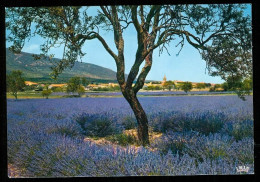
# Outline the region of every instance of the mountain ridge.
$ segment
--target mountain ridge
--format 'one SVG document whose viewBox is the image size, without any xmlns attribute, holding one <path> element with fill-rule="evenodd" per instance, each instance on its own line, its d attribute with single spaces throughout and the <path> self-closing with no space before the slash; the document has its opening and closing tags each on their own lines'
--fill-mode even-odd
<svg viewBox="0 0 260 182">
<path fill-rule="evenodd" d="M 70 78 L 74 76 L 78 76 L 83 77 L 91 81 L 98 82 L 116 82 L 116 72 L 110 69 L 104 67 L 89 63 L 81 62 L 75 62 L 74 66 L 70 69 L 68 68 L 63 71 L 59 76 L 57 80 L 52 80 L 49 74 L 53 71 L 49 68 L 53 65 L 49 60 L 43 59 L 35 60 L 31 53 L 23 52 L 16 54 L 12 52 L 6 47 L 6 73 L 9 73 L 14 70 L 22 70 L 24 78 L 28 81 L 49 82 L 53 82 L 57 83 L 66 82 Z M 61 60 L 57 58 L 51 59 L 55 62 Z"/>
</svg>

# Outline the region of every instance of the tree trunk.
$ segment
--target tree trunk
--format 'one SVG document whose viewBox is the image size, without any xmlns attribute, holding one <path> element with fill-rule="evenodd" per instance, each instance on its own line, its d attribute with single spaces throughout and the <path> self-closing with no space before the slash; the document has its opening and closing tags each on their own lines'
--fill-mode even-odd
<svg viewBox="0 0 260 182">
<path fill-rule="evenodd" d="M 126 99 L 130 105 L 134 113 L 137 120 L 138 126 L 137 130 L 138 132 L 138 138 L 140 142 L 143 146 L 146 146 L 150 144 L 149 140 L 148 127 L 148 120 L 146 114 L 141 105 L 139 101 L 136 96 L 132 90 L 128 91 L 125 91 L 124 94 L 123 94 Z"/>
<path fill-rule="evenodd" d="M 17 93 L 12 94 L 14 95 L 16 100 L 17 100 Z"/>
</svg>

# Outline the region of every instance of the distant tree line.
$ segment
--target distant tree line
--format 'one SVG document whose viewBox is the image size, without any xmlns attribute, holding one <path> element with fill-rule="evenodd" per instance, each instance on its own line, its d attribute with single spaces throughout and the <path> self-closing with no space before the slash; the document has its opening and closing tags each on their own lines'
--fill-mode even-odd
<svg viewBox="0 0 260 182">
<path fill-rule="evenodd" d="M 55 87 L 49 88 L 50 84 L 45 84 L 43 87 L 43 84 L 35 85 L 26 85 L 25 83 L 25 79 L 22 75 L 22 71 L 18 70 L 14 70 L 9 74 L 6 75 L 6 84 L 7 92 L 14 96 L 17 101 L 18 97 L 18 92 L 30 91 L 39 92 L 40 92 L 42 96 L 48 99 L 52 92 L 58 92 L 77 93 L 79 97 L 80 96 L 85 93 L 85 88 L 89 83 L 89 82 L 86 78 L 74 77 L 70 78 L 67 83 L 67 87 Z"/>
<path fill-rule="evenodd" d="M 250 95 L 253 90 L 253 80 L 252 76 L 244 79 L 240 77 L 231 77 L 230 75 L 225 83 L 212 85 L 209 83 L 198 83 L 194 85 L 190 82 L 181 82 L 177 84 L 170 80 L 162 83 L 158 81 L 154 82 L 150 82 L 154 85 L 148 85 L 143 87 L 143 90 L 149 90 L 153 91 L 160 90 L 164 90 L 166 89 L 170 91 L 173 90 L 182 90 L 186 93 L 190 91 L 194 88 L 199 89 L 209 89 L 210 92 L 217 91 L 233 91 L 237 93 L 240 98 L 244 100 L 246 95 Z M 73 77 L 68 80 L 66 87 L 53 87 L 49 88 L 50 84 L 45 84 L 44 86 L 40 85 L 26 85 L 25 80 L 22 76 L 22 71 L 18 70 L 15 70 L 8 74 L 6 79 L 7 83 L 7 92 L 14 96 L 17 101 L 18 97 L 18 92 L 27 91 L 32 91 L 41 92 L 42 96 L 48 99 L 52 92 L 65 92 L 69 94 L 72 93 L 73 97 L 77 96 L 81 97 L 85 92 L 85 88 L 91 83 L 85 78 L 77 77 Z M 91 89 L 94 91 L 120 91 L 120 87 L 117 85 L 112 85 L 107 87 L 99 87 Z"/>
<path fill-rule="evenodd" d="M 225 82 L 221 84 L 215 84 L 214 86 L 210 87 L 210 91 L 217 91 L 219 89 L 223 91 L 232 91 L 237 92 L 240 97 L 243 97 L 243 95 L 250 95 L 250 94 L 253 90 L 253 79 L 251 75 L 250 77 L 243 79 L 240 77 L 228 77 L 226 82 Z"/>
<path fill-rule="evenodd" d="M 113 85 L 115 86 L 102 87 L 94 88 L 91 90 L 96 91 L 120 91 L 120 87 L 118 85 Z"/>
<path fill-rule="evenodd" d="M 183 90 L 185 92 L 191 91 L 193 88 L 202 89 L 208 88 L 212 86 L 211 85 L 210 83 L 197 83 L 194 87 L 191 82 L 181 82 L 177 84 L 173 81 L 170 80 L 162 83 L 160 82 L 150 82 L 154 85 L 149 85 L 145 87 L 142 88 L 145 90 L 165 90 L 165 89 L 170 91 L 173 90 Z M 156 85 L 159 84 L 161 85 Z"/>
</svg>

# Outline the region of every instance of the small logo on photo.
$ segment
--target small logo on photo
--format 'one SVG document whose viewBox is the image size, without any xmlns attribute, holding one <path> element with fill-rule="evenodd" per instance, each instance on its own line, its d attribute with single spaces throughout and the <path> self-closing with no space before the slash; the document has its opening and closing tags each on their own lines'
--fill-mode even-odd
<svg viewBox="0 0 260 182">
<path fill-rule="evenodd" d="M 248 172 L 250 168 L 245 166 L 238 166 L 240 167 L 236 167 L 237 172 L 240 173 L 248 173 Z"/>
</svg>

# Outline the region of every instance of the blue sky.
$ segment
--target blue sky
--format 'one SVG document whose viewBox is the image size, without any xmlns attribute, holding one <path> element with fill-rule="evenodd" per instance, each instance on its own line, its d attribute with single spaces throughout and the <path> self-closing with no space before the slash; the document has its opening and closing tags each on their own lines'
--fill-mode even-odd
<svg viewBox="0 0 260 182">
<path fill-rule="evenodd" d="M 148 75 L 146 79 L 149 80 L 162 80 L 165 74 L 168 80 L 177 80 L 197 82 L 222 83 L 225 82 L 219 77 L 215 77 L 209 76 L 206 69 L 206 65 L 205 61 L 201 59 L 199 52 L 193 47 L 186 43 L 178 56 L 175 55 L 179 52 L 179 47 L 176 48 L 175 46 L 177 42 L 172 42 L 168 48 L 170 56 L 165 52 L 159 56 L 158 48 L 155 50 L 153 56 L 153 63 L 152 68 Z M 92 40 L 85 43 L 83 47 L 83 52 L 87 53 L 81 61 L 94 64 L 111 69 L 111 70 L 116 71 L 116 65 L 114 59 L 106 52 L 101 43 L 97 40 Z M 125 42 L 125 55 L 126 75 L 129 71 L 134 61 L 137 45 L 137 39 L 135 31 L 133 26 L 129 26 L 129 28 L 125 30 L 123 35 Z M 32 37 L 25 45 L 22 51 L 36 54 L 41 52 L 39 51 L 40 45 L 44 42 L 42 38 L 38 37 Z M 112 49 L 116 52 L 112 32 L 101 32 L 104 38 Z M 52 49 L 50 53 L 54 53 L 56 58 L 61 58 L 62 54 L 63 48 Z M 95 6 L 89 9 L 90 14 L 94 14 L 96 11 Z M 251 6 L 250 5 L 245 13 L 251 15 Z M 7 42 L 6 46 L 8 47 L 11 45 Z"/>
</svg>

